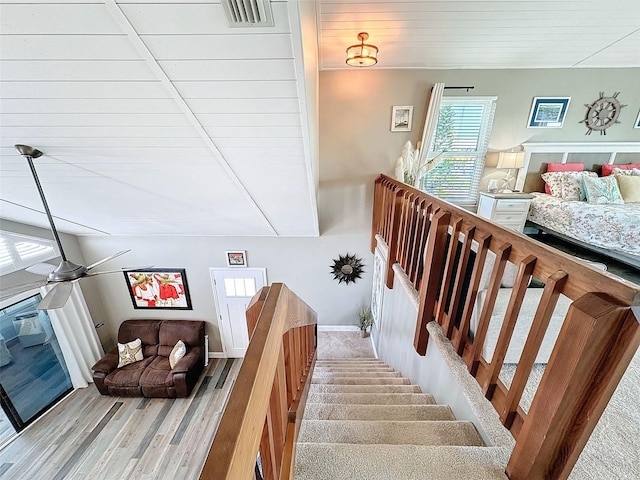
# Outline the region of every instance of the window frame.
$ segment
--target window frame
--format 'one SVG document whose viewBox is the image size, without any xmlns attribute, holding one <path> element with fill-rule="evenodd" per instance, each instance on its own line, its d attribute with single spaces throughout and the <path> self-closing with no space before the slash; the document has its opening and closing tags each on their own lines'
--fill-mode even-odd
<svg viewBox="0 0 640 480">
<path fill-rule="evenodd" d="M 475 96 L 471 97 L 453 96 L 444 96 L 441 102 L 440 111 L 444 107 L 452 105 L 479 104 L 484 105 L 481 122 L 479 126 L 477 149 L 472 151 L 465 151 L 447 150 L 442 152 L 443 158 L 434 168 L 423 177 L 420 183 L 420 189 L 431 194 L 455 204 L 465 207 L 474 207 L 478 204 L 480 182 L 484 172 L 485 159 L 491 135 L 497 102 L 497 96 Z M 475 157 L 475 166 L 469 190 L 464 196 L 458 196 L 436 195 L 427 185 L 431 173 L 436 171 L 450 157 Z M 436 158 L 441 153 L 433 151 L 435 135 L 429 149 L 429 158 Z"/>
</svg>

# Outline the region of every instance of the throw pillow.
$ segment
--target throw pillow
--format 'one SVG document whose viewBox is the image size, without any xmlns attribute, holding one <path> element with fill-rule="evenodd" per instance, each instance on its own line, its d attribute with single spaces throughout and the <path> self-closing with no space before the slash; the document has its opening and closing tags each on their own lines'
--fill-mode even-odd
<svg viewBox="0 0 640 480">
<path fill-rule="evenodd" d="M 580 172 L 561 172 L 561 196 L 564 200 L 583 201 L 587 198 L 584 189 L 583 177 L 586 176 L 597 177 L 595 172 L 584 171 Z"/>
<path fill-rule="evenodd" d="M 640 203 L 640 176 L 619 176 L 616 177 L 618 184 L 624 203 Z"/>
<path fill-rule="evenodd" d="M 141 340 L 142 339 L 138 338 L 130 342 L 124 344 L 118 343 L 118 347 L 119 361 L 118 368 L 143 360 L 143 356 L 142 349 Z"/>
<path fill-rule="evenodd" d="M 186 347 L 183 341 L 179 340 L 173 348 L 169 356 L 169 362 L 172 369 L 173 369 L 180 359 L 183 358 L 186 353 Z"/>
<path fill-rule="evenodd" d="M 615 176 L 599 177 L 594 178 L 589 176 L 584 176 L 583 178 L 584 186 L 588 203 L 595 204 L 623 204 L 624 202 L 618 186 L 618 183 Z"/>
</svg>

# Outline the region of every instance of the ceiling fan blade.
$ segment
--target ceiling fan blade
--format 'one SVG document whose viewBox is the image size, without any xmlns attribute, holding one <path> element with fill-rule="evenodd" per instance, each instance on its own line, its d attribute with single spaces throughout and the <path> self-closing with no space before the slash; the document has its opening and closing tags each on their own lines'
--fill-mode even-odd
<svg viewBox="0 0 640 480">
<path fill-rule="evenodd" d="M 48 263 L 37 263 L 25 269 L 28 272 L 36 275 L 47 276 L 57 267 Z"/>
<path fill-rule="evenodd" d="M 128 270 L 145 270 L 155 267 L 152 265 L 148 266 L 136 267 L 123 267 L 122 269 L 116 270 L 104 271 L 89 273 L 85 274 L 84 277 L 91 277 L 100 275 L 105 274 L 117 273 L 121 273 Z"/>
<path fill-rule="evenodd" d="M 49 310 L 62 308 L 66 303 L 70 296 L 73 288 L 73 282 L 60 282 L 55 285 L 45 296 L 39 304 L 37 308 L 40 310 Z"/>
<path fill-rule="evenodd" d="M 0 291 L 0 300 L 11 297 L 30 290 L 34 289 L 39 288 L 47 284 L 48 280 L 44 279 L 39 281 L 12 287 L 7 288 Z"/>
<path fill-rule="evenodd" d="M 86 267 L 87 270 L 90 270 L 95 267 L 109 261 L 114 259 L 131 251 L 130 249 L 118 252 L 117 253 L 98 261 Z"/>
</svg>

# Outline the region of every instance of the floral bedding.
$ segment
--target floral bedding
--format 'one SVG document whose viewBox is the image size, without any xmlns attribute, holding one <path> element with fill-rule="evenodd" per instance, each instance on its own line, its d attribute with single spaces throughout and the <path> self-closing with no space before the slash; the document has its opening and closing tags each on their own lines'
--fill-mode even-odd
<svg viewBox="0 0 640 480">
<path fill-rule="evenodd" d="M 534 197 L 532 201 L 528 216 L 530 221 L 570 237 L 598 247 L 615 250 L 637 256 L 640 262 L 640 203 L 628 204 L 612 204 L 596 205 L 581 201 L 569 201 L 542 193 L 533 193 Z"/>
</svg>

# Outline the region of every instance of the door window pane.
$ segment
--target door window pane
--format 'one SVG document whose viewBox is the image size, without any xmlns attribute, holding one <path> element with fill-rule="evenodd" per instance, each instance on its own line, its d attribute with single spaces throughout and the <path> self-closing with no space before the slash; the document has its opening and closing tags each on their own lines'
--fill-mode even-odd
<svg viewBox="0 0 640 480">
<path fill-rule="evenodd" d="M 46 311 L 37 310 L 37 306 L 41 299 L 41 295 L 37 295 L 0 310 L 0 387 L 2 391 L 2 407 L 16 429 L 21 429 L 42 413 L 52 404 L 72 389 L 72 383 L 59 345 L 49 317 Z"/>
</svg>

